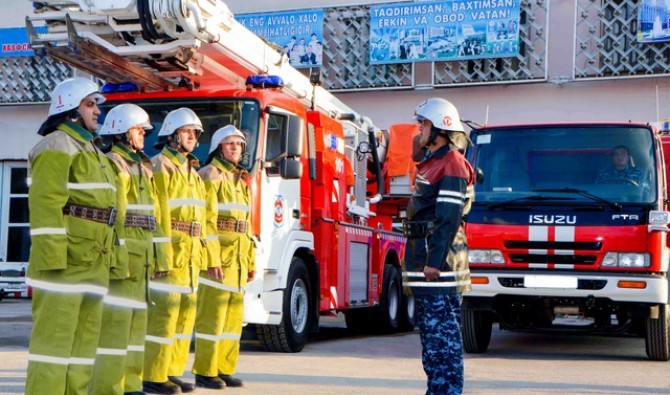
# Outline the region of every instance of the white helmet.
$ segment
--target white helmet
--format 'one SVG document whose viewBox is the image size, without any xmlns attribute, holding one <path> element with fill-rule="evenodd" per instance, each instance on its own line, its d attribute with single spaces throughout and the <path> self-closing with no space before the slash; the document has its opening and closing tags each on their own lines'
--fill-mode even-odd
<svg viewBox="0 0 670 395">
<path fill-rule="evenodd" d="M 93 94 L 97 104 L 103 103 L 106 99 L 99 92 L 98 85 L 93 81 L 83 78 L 76 77 L 64 80 L 55 87 L 51 94 L 51 102 L 48 113 L 48 117 L 59 114 L 78 108 L 82 100 Z"/>
<path fill-rule="evenodd" d="M 170 136 L 178 129 L 189 125 L 202 134 L 203 128 L 202 123 L 194 111 L 188 108 L 179 108 L 168 113 L 164 120 L 161 128 L 157 136 Z"/>
<path fill-rule="evenodd" d="M 105 119 L 103 126 L 99 129 L 98 134 L 102 136 L 107 135 L 113 135 L 126 133 L 130 129 L 134 127 L 141 127 L 147 130 L 153 128 L 148 115 L 142 108 L 134 104 L 125 103 L 117 106 L 110 110 Z"/>
<path fill-rule="evenodd" d="M 434 127 L 441 130 L 465 133 L 464 128 L 460 120 L 460 117 L 456 108 L 453 104 L 446 100 L 441 98 L 431 98 L 418 105 L 415 111 L 415 119 L 418 120 L 426 119 L 432 122 Z"/>
<path fill-rule="evenodd" d="M 233 136 L 241 139 L 244 144 L 244 149 L 246 149 L 246 136 L 238 129 L 232 125 L 228 125 L 219 129 L 213 134 L 209 150 L 209 154 L 215 151 L 221 142 L 227 138 Z"/>
</svg>

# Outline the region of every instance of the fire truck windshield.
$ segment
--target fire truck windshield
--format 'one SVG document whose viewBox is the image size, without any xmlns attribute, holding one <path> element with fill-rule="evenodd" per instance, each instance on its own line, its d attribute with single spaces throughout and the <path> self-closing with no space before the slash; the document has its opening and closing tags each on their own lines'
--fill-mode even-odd
<svg viewBox="0 0 670 395">
<path fill-rule="evenodd" d="M 154 129 L 146 138 L 144 151 L 151 157 L 160 151 L 156 145 L 158 132 L 166 115 L 171 111 L 181 107 L 191 108 L 198 116 L 203 124 L 204 131 L 199 140 L 199 146 L 192 152 L 199 158 L 201 165 L 205 163 L 209 149 L 209 143 L 214 132 L 224 126 L 232 124 L 246 134 L 247 142 L 247 149 L 243 159 L 240 164 L 249 171 L 253 166 L 256 153 L 260 115 L 259 103 L 254 100 L 226 99 L 200 100 L 190 99 L 186 100 L 137 101 L 133 102 L 148 112 Z M 103 123 L 106 112 L 120 103 L 116 102 L 106 102 L 102 107 L 102 116 L 98 118 L 98 123 Z"/>
<path fill-rule="evenodd" d="M 542 200 L 553 200 L 557 202 L 588 202 L 592 204 L 603 203 L 616 207 L 616 203 L 653 203 L 657 196 L 657 163 L 655 142 L 651 129 L 641 126 L 601 125 L 560 125 L 510 128 L 491 128 L 474 131 L 472 137 L 476 147 L 469 152 L 469 159 L 481 173 L 476 186 L 476 202 L 500 206 L 509 202 L 525 202 L 541 193 Z"/>
</svg>

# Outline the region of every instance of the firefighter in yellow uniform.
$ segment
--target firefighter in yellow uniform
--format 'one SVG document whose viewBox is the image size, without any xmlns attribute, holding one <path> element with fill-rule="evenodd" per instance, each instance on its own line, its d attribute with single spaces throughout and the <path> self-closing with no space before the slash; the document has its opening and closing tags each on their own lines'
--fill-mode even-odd
<svg viewBox="0 0 670 395">
<path fill-rule="evenodd" d="M 208 206 L 207 232 L 216 232 L 221 247 L 219 256 L 210 258 L 207 271 L 201 272 L 196 321 L 196 345 L 193 372 L 196 377 L 196 385 L 207 388 L 219 389 L 242 386 L 242 381 L 234 376 L 239 356 L 243 317 L 244 287 L 255 278 L 255 258 L 250 219 L 251 209 L 250 187 L 245 183 L 248 173 L 239 164 L 246 147 L 246 136 L 231 124 L 216 131 L 211 140 L 209 164 L 199 171 L 205 183 L 209 197 L 216 196 L 215 206 Z"/>
<path fill-rule="evenodd" d="M 153 237 L 157 230 L 157 220 L 160 216 L 149 158 L 143 152 L 146 130 L 152 129 L 148 114 L 139 106 L 132 104 L 122 104 L 109 111 L 99 132 L 100 136 L 111 136 L 113 144 L 108 156 L 116 165 L 119 177 L 117 192 L 118 205 L 124 208 L 125 243 L 129 256 L 129 272 L 122 279 L 110 279 L 109 292 L 104 300 L 103 319 L 104 325 L 102 329 L 91 386 L 89 390 L 90 394 L 110 395 L 115 394 L 142 394 L 142 372 L 147 319 L 148 278 L 157 259 L 165 260 L 164 248 L 154 249 Z"/>
<path fill-rule="evenodd" d="M 149 393 L 169 394 L 194 391 L 193 384 L 184 382 L 179 378 L 186 368 L 196 311 L 196 294 L 198 283 L 198 274 L 206 258 L 206 248 L 218 248 L 218 243 L 212 241 L 207 245 L 205 227 L 206 193 L 204 184 L 194 167 L 198 165 L 197 159 L 191 153 L 195 148 L 203 129 L 201 121 L 193 111 L 187 108 L 180 108 L 168 113 L 157 136 L 166 143 L 162 151 L 152 159 L 154 175 L 161 215 L 159 226 L 164 235 L 171 238 L 171 243 L 166 244 L 166 260 L 158 264 L 149 288 L 152 302 L 148 310 L 148 324 L 146 342 L 143 389 Z"/>
<path fill-rule="evenodd" d="M 107 293 L 110 270 L 122 273 L 127 270 L 127 254 L 118 241 L 123 239 L 123 227 L 116 223 L 116 174 L 112 162 L 94 145 L 97 118 L 100 114 L 97 104 L 104 102 L 95 83 L 82 77 L 62 81 L 52 92 L 48 117 L 37 133 L 45 137 L 29 152 L 29 173 L 30 181 L 29 198 L 31 246 L 27 283 L 33 290 L 32 310 L 34 323 L 29 346 L 26 393 L 38 395 L 53 394 L 86 394 L 86 388 L 90 381 L 99 338 L 104 297 Z M 112 259 L 115 251 L 119 252 L 117 260 Z"/>
</svg>

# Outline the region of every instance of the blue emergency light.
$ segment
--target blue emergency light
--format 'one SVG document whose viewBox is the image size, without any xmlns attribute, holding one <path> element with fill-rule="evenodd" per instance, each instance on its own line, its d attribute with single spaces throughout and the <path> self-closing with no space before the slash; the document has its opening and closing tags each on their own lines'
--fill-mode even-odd
<svg viewBox="0 0 670 395">
<path fill-rule="evenodd" d="M 129 92 L 138 91 L 137 85 L 131 82 L 125 82 L 117 84 L 111 83 L 107 83 L 101 88 L 101 93 L 114 93 Z"/>
<path fill-rule="evenodd" d="M 282 78 L 278 76 L 264 75 L 252 75 L 247 78 L 246 83 L 247 86 L 251 86 L 255 88 L 280 88 L 284 87 L 284 83 Z"/>
</svg>

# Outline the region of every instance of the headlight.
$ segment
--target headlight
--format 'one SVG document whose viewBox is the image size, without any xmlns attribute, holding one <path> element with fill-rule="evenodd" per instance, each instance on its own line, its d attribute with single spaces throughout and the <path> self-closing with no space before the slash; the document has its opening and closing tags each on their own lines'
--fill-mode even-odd
<svg viewBox="0 0 670 395">
<path fill-rule="evenodd" d="M 605 256 L 600 266 L 607 267 L 638 268 L 649 267 L 650 265 L 650 261 L 649 254 L 645 253 L 616 252 L 615 252 L 608 252 Z"/>
<path fill-rule="evenodd" d="M 469 263 L 482 264 L 480 263 L 491 264 L 489 263 L 498 264 L 504 264 L 504 258 L 502 252 L 499 250 L 472 249 L 471 249 L 468 249 L 468 259 Z"/>
<path fill-rule="evenodd" d="M 670 222 L 670 213 L 666 211 L 661 211 L 653 210 L 649 212 L 649 224 L 652 225 L 668 225 Z"/>
</svg>

